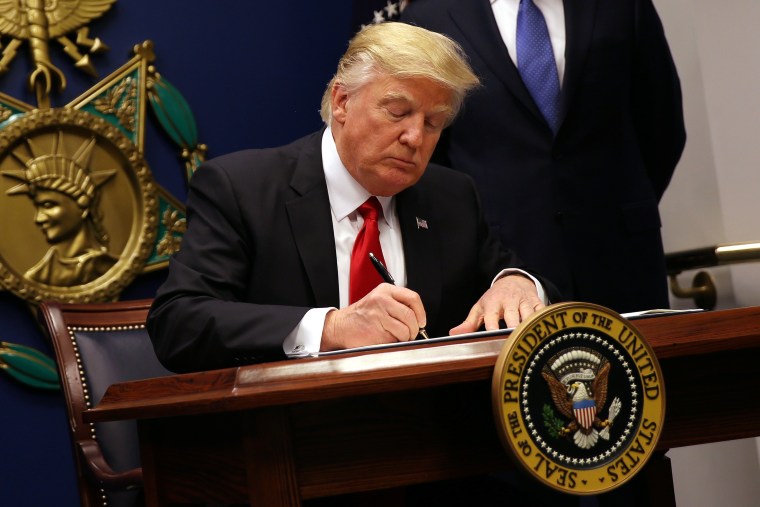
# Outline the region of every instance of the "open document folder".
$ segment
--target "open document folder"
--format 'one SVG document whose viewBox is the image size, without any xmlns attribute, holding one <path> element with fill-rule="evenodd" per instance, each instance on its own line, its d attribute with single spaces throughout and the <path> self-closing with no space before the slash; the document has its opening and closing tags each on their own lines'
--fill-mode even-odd
<svg viewBox="0 0 760 507">
<path fill-rule="evenodd" d="M 498 330 L 480 331 L 451 336 L 433 337 L 427 340 L 417 340 L 405 342 L 386 343 L 333 351 L 316 353 L 311 355 L 311 357 L 319 357 L 373 350 L 401 347 L 423 343 L 427 344 L 460 340 L 474 338 L 478 338 L 500 336 L 506 336 L 512 332 L 515 328 L 503 328 Z M 686 309 L 682 310 L 664 309 L 653 309 L 651 310 L 640 311 L 621 314 L 621 316 L 629 320 L 633 320 L 652 317 L 688 313 L 702 312 L 702 309 Z"/>
</svg>

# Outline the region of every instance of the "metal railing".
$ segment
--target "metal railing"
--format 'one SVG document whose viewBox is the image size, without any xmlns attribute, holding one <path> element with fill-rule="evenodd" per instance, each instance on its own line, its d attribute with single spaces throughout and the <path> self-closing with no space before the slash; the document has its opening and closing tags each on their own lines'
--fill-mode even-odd
<svg viewBox="0 0 760 507">
<path fill-rule="evenodd" d="M 717 301 L 717 293 L 715 281 L 709 272 L 701 270 L 696 273 L 692 282 L 692 287 L 686 288 L 680 286 L 677 277 L 682 271 L 734 264 L 760 261 L 760 242 L 730 243 L 670 253 L 666 254 L 666 267 L 670 283 L 671 292 L 678 298 L 693 298 L 698 307 L 710 310 L 714 309 Z"/>
</svg>

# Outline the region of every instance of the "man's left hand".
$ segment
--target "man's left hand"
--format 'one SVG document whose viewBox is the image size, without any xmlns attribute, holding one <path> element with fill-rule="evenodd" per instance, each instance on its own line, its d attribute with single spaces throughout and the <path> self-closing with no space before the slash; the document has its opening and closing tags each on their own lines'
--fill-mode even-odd
<svg viewBox="0 0 760 507">
<path fill-rule="evenodd" d="M 496 281 L 472 308 L 464 322 L 449 331 L 453 335 L 477 331 L 484 323 L 486 331 L 498 329 L 500 320 L 504 320 L 508 328 L 516 327 L 520 322 L 545 306 L 539 297 L 534 282 L 527 277 L 517 274 L 510 274 Z"/>
</svg>

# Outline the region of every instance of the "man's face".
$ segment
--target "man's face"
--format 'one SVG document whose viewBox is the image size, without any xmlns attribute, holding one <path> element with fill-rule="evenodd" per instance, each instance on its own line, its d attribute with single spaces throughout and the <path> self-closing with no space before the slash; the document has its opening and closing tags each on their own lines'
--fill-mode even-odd
<svg viewBox="0 0 760 507">
<path fill-rule="evenodd" d="M 379 76 L 349 95 L 343 85 L 337 84 L 332 89 L 333 109 L 333 121 L 331 126 L 341 161 L 356 180 L 373 195 L 389 196 L 394 195 L 417 182 L 426 168 L 442 130 L 451 114 L 451 91 L 426 78 L 399 79 L 385 76 Z"/>
<path fill-rule="evenodd" d="M 73 199 L 62 193 L 50 190 L 39 190 L 34 193 L 33 199 L 36 210 L 35 217 L 35 222 L 41 229 L 50 244 L 54 244 L 72 237 L 81 229 L 83 220 L 82 211 Z"/>
</svg>

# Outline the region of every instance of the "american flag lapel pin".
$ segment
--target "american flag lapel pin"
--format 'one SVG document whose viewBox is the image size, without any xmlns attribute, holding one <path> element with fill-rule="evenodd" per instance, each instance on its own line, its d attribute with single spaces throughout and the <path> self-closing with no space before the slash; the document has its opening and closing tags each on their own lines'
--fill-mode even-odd
<svg viewBox="0 0 760 507">
<path fill-rule="evenodd" d="M 418 217 L 414 217 L 416 218 L 416 224 L 418 229 L 428 229 L 428 224 L 426 220 Z"/>
</svg>

